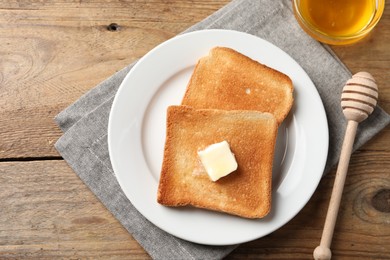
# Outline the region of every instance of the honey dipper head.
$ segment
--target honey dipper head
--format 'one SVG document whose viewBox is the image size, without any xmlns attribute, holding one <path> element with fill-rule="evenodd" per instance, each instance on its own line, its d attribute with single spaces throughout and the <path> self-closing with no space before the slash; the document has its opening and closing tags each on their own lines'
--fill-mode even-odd
<svg viewBox="0 0 390 260">
<path fill-rule="evenodd" d="M 360 72 L 355 74 L 352 78 L 347 81 L 345 86 L 344 86 L 341 98 L 341 105 L 344 114 L 347 120 L 352 120 L 360 123 L 362 121 L 366 119 L 373 111 L 377 103 L 378 95 L 378 90 L 377 85 L 374 79 L 370 73 L 364 72 Z"/>
</svg>

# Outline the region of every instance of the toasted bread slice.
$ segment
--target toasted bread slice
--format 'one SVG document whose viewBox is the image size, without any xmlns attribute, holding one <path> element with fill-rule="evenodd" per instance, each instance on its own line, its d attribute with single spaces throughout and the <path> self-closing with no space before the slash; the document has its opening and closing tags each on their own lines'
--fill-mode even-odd
<svg viewBox="0 0 390 260">
<path fill-rule="evenodd" d="M 209 55 L 202 58 L 198 61 L 188 85 L 182 101 L 182 105 L 191 106 L 195 108 L 233 110 L 254 110 L 272 113 L 280 124 L 288 114 L 293 104 L 293 85 L 291 79 L 286 75 L 278 71 L 268 67 L 232 49 L 224 47 L 216 47 L 210 50 Z"/>
<path fill-rule="evenodd" d="M 223 212 L 248 218 L 262 218 L 270 211 L 271 201 L 272 166 L 278 126 L 276 119 L 272 114 L 255 111 L 250 111 L 203 109 L 196 109 L 186 106 L 172 106 L 168 108 L 167 121 L 167 130 L 163 161 L 158 190 L 158 202 L 163 205 L 170 206 L 181 206 L 190 205 L 211 210 Z M 197 152 L 212 144 L 220 142 L 225 140 L 228 142 L 238 164 L 237 170 L 214 182 L 210 179 L 199 158 Z"/>
</svg>

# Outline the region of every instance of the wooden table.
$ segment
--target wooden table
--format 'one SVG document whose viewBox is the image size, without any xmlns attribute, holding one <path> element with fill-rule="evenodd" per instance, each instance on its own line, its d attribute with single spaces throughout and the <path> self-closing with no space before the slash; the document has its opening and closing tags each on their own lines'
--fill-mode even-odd
<svg viewBox="0 0 390 260">
<path fill-rule="evenodd" d="M 224 0 L 204 1 L 167 0 L 143 1 L 26 1 L 1 1 L 0 6 L 0 229 L 0 258 L 21 259 L 69 259 L 90 258 L 146 259 L 150 257 L 82 182 L 59 155 L 53 146 L 62 133 L 53 121 L 54 116 L 100 82 L 141 56 L 158 44 L 168 39 L 211 14 L 229 2 Z M 388 127 L 353 155 L 347 180 L 332 247 L 334 259 L 390 259 L 390 128 Z M 321 182 L 316 192 L 304 209 L 284 227 L 261 239 L 241 245 L 227 259 L 312 259 L 312 252 L 319 242 L 335 174 L 333 170 Z M 350 47 L 331 47 L 353 73 L 363 70 L 371 72 L 379 84 L 379 104 L 390 113 L 390 1 L 387 1 L 384 15 L 376 29 L 368 38 Z"/>
</svg>

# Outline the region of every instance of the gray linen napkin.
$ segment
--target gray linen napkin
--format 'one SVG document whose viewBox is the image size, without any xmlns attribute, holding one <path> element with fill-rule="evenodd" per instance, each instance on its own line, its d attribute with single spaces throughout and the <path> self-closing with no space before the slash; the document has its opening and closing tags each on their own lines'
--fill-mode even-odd
<svg viewBox="0 0 390 260">
<path fill-rule="evenodd" d="M 116 92 L 124 77 L 134 64 L 131 64 L 91 90 L 57 116 L 55 120 L 64 133 L 55 145 L 57 150 L 84 182 L 151 256 L 156 259 L 220 259 L 230 253 L 236 246 L 208 246 L 196 244 L 181 240 L 168 234 L 156 227 L 147 220 L 136 210 L 125 196 L 115 178 L 110 162 L 107 145 L 107 126 L 111 105 Z M 306 35 L 297 24 L 292 13 L 291 1 L 252 0 L 235 0 L 204 20 L 190 28 L 186 32 L 204 29 L 228 29 L 246 32 L 267 40 L 282 49 L 295 59 L 305 70 L 315 84 L 324 104 L 328 119 L 330 139 L 328 158 L 325 173 L 337 163 L 345 129 L 345 120 L 340 107 L 340 98 L 342 87 L 352 75 L 329 49 Z M 354 149 L 358 148 L 380 131 L 390 122 L 390 116 L 378 107 L 370 117 L 359 126 Z"/>
</svg>

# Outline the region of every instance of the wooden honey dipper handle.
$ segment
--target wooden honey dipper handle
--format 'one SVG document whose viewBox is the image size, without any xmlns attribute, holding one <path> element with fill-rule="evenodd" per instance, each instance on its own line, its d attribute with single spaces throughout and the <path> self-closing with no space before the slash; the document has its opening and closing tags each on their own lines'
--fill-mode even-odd
<svg viewBox="0 0 390 260">
<path fill-rule="evenodd" d="M 352 152 L 354 140 L 356 135 L 356 131 L 359 123 L 367 118 L 373 111 L 377 103 L 378 95 L 377 86 L 373 77 L 368 72 L 359 72 L 352 77 L 352 79 L 348 80 L 343 89 L 341 100 L 341 104 L 344 115 L 348 121 L 341 152 L 333 188 L 322 235 L 320 244 L 313 252 L 314 259 L 319 260 L 326 260 L 331 259 L 331 252 L 330 247 L 332 239 L 342 195 L 349 164 L 350 157 Z"/>
</svg>

